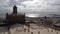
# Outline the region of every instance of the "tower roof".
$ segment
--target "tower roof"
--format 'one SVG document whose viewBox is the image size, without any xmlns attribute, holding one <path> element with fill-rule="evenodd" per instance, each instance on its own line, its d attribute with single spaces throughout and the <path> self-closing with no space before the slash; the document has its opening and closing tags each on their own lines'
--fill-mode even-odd
<svg viewBox="0 0 60 34">
<path fill-rule="evenodd" d="M 13 7 L 17 7 L 15 4 Z"/>
</svg>

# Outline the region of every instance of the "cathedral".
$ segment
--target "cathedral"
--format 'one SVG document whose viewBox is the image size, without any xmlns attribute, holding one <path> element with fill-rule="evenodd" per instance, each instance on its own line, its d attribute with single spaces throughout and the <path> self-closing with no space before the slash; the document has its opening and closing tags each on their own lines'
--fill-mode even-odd
<svg viewBox="0 0 60 34">
<path fill-rule="evenodd" d="M 18 14 L 17 11 L 17 6 L 13 6 L 13 13 L 9 14 L 7 12 L 6 17 L 6 24 L 7 22 L 10 26 L 10 24 L 14 24 L 18 23 L 21 24 L 25 24 L 25 14 Z"/>
</svg>

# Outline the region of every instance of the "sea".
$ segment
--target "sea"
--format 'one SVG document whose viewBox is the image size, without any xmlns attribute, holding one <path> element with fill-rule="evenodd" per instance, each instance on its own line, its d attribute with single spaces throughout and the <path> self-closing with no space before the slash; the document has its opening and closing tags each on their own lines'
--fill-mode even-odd
<svg viewBox="0 0 60 34">
<path fill-rule="evenodd" d="M 35 18 L 40 17 L 42 17 L 46 16 L 47 17 L 60 17 L 60 15 L 56 14 L 34 14 L 28 13 L 30 14 L 25 14 L 26 17 L 37 17 Z M 0 14 L 0 17 L 5 18 L 6 18 L 6 14 Z"/>
</svg>

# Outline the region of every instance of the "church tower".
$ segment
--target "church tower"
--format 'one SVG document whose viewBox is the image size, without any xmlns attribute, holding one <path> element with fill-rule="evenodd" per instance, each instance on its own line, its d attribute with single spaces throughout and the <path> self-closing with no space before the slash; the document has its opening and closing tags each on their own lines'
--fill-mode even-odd
<svg viewBox="0 0 60 34">
<path fill-rule="evenodd" d="M 13 13 L 17 13 L 17 7 L 15 5 L 13 8 Z"/>
</svg>

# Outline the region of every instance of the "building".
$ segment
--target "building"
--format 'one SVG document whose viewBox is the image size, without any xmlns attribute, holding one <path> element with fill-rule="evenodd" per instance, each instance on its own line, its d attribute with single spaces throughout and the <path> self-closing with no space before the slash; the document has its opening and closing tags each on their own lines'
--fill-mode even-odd
<svg viewBox="0 0 60 34">
<path fill-rule="evenodd" d="M 6 23 L 10 24 L 9 25 L 18 23 L 23 24 L 25 24 L 25 14 L 18 14 L 17 11 L 17 7 L 15 5 L 13 8 L 13 13 L 9 14 L 7 12 L 6 17 Z"/>
</svg>

